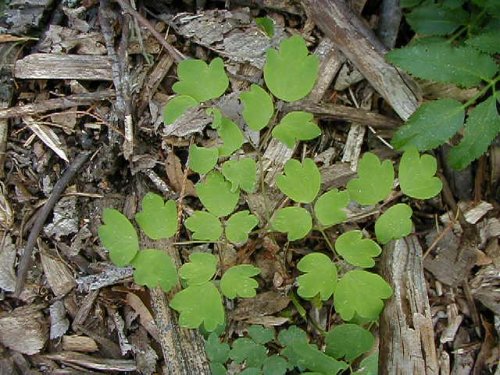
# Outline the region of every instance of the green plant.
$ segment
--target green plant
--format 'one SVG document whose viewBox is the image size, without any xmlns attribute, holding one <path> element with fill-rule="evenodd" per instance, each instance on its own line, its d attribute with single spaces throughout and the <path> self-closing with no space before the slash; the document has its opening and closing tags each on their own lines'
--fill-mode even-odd
<svg viewBox="0 0 500 375">
<path fill-rule="evenodd" d="M 416 0 L 401 1 L 401 6 L 408 9 L 406 20 L 419 36 L 409 46 L 391 51 L 387 55 L 388 60 L 418 78 L 456 85 L 463 88 L 477 88 L 476 93 L 463 104 L 456 99 L 444 97 L 423 103 L 401 129 L 393 136 L 392 143 L 397 149 L 405 149 L 413 145 L 420 151 L 430 150 L 447 142 L 458 132 L 462 133 L 460 142 L 449 151 L 449 162 L 455 169 L 462 169 L 485 153 L 500 131 L 500 117 L 497 110 L 498 94 L 495 87 L 500 78 L 495 54 L 500 53 L 500 27 L 498 19 L 500 12 L 497 0 L 462 0 L 454 1 L 440 0 L 436 2 Z"/>
</svg>

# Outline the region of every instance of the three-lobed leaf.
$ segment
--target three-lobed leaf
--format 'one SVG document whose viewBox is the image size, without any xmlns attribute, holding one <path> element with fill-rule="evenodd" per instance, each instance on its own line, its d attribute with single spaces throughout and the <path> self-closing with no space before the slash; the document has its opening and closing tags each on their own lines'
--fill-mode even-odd
<svg viewBox="0 0 500 375">
<path fill-rule="evenodd" d="M 240 148 L 244 142 L 244 137 L 242 132 L 240 128 L 232 121 L 226 117 L 222 117 L 220 124 L 217 129 L 218 135 L 223 140 L 223 145 L 219 147 L 219 156 L 224 157 L 230 156 L 234 152 Z"/>
<path fill-rule="evenodd" d="M 376 264 L 373 258 L 379 256 L 382 250 L 376 242 L 370 239 L 363 239 L 363 235 L 361 231 L 353 230 L 340 235 L 335 243 L 335 250 L 349 263 L 353 265 L 365 268 L 373 267 Z"/>
<path fill-rule="evenodd" d="M 405 204 L 397 204 L 391 207 L 378 218 L 375 224 L 375 232 L 378 242 L 385 244 L 392 240 L 402 238 L 411 233 L 413 224 L 411 220 L 412 208 Z"/>
<path fill-rule="evenodd" d="M 251 231 L 259 222 L 258 218 L 250 213 L 247 209 L 236 213 L 231 216 L 226 223 L 225 231 L 227 239 L 231 242 L 235 244 L 241 244 L 245 243 L 248 239 L 248 235 Z"/>
<path fill-rule="evenodd" d="M 428 199 L 433 197 L 441 191 L 442 187 L 442 182 L 435 174 L 437 170 L 437 161 L 432 155 L 424 155 L 420 156 L 416 147 L 408 147 L 404 153 L 399 164 L 399 181 L 402 192 L 408 196 L 418 199 Z"/>
<path fill-rule="evenodd" d="M 305 158 L 302 164 L 297 160 L 291 159 L 284 165 L 284 174 L 277 177 L 276 182 L 277 187 L 286 195 L 295 202 L 306 203 L 312 202 L 316 197 L 319 192 L 321 183 L 321 175 L 313 159 Z"/>
<path fill-rule="evenodd" d="M 208 212 L 202 211 L 195 211 L 189 218 L 185 220 L 184 224 L 186 228 L 193 232 L 193 239 L 197 240 L 206 241 L 218 241 L 222 235 L 223 229 L 221 224 L 218 218 L 212 214 Z"/>
<path fill-rule="evenodd" d="M 272 131 L 272 136 L 284 144 L 289 148 L 294 148 L 297 141 L 305 141 L 313 139 L 321 135 L 321 129 L 316 124 L 313 119 L 313 115 L 309 113 L 301 111 L 295 111 L 289 113 L 283 117 L 279 124 L 274 127 Z"/>
<path fill-rule="evenodd" d="M 190 96 L 186 95 L 177 95 L 168 101 L 163 110 L 163 117 L 165 125 L 171 125 L 180 117 L 185 113 L 187 109 L 195 107 L 199 104 L 197 100 Z"/>
<path fill-rule="evenodd" d="M 267 356 L 267 350 L 265 346 L 259 344 L 248 338 L 240 338 L 233 341 L 232 348 L 230 354 L 230 358 L 234 360 L 237 363 L 241 363 L 246 362 L 247 367 L 253 367 L 260 368 L 264 362 Z"/>
<path fill-rule="evenodd" d="M 285 375 L 289 367 L 287 360 L 283 357 L 278 355 L 274 355 L 267 357 L 264 361 L 262 370 L 264 375 Z"/>
<path fill-rule="evenodd" d="M 252 130 L 259 131 L 266 127 L 273 115 L 274 111 L 274 105 L 271 96 L 263 89 L 259 85 L 252 84 L 249 91 L 243 93 L 239 96 L 244 105 L 244 109 L 242 115 L 248 125 Z"/>
<path fill-rule="evenodd" d="M 332 189 L 319 197 L 314 206 L 314 212 L 317 219 L 322 226 L 327 227 L 341 223 L 347 218 L 347 214 L 344 209 L 346 208 L 349 202 L 349 193 L 346 191 L 338 191 L 338 189 Z"/>
<path fill-rule="evenodd" d="M 222 167 L 222 173 L 227 180 L 232 183 L 232 191 L 235 191 L 239 188 L 248 193 L 254 192 L 257 182 L 257 169 L 255 161 L 250 158 L 245 158 L 238 160 L 229 160 L 224 163 Z"/>
<path fill-rule="evenodd" d="M 333 295 L 337 282 L 337 270 L 335 265 L 327 255 L 317 252 L 315 252 L 307 255 L 302 258 L 297 265 L 298 269 L 305 274 L 298 277 L 297 281 L 299 286 L 297 293 L 302 297 L 306 299 L 311 299 L 318 295 L 321 300 L 326 301 Z"/>
<path fill-rule="evenodd" d="M 164 239 L 172 237 L 177 232 L 178 222 L 177 207 L 175 201 L 169 200 L 165 202 L 161 196 L 153 193 L 148 193 L 143 197 L 142 204 L 142 210 L 135 215 L 135 219 L 141 228 L 148 237 L 154 240 Z"/>
<path fill-rule="evenodd" d="M 345 358 L 350 363 L 362 354 L 368 352 L 374 346 L 375 338 L 371 332 L 356 324 L 342 324 L 335 327 L 327 333 L 325 339 L 326 347 L 325 352 L 329 355 L 337 359 Z"/>
<path fill-rule="evenodd" d="M 169 255 L 162 251 L 153 249 L 146 249 L 138 252 L 138 253 L 131 263 L 134 268 L 134 282 L 139 285 L 144 285 L 150 288 L 161 287 L 164 292 L 168 292 L 178 283 L 177 270 L 172 259 Z"/>
<path fill-rule="evenodd" d="M 208 337 L 208 338 L 205 342 L 205 350 L 208 358 L 211 362 L 215 362 L 224 363 L 229 359 L 229 355 L 230 349 L 229 345 L 220 341 L 219 337 L 216 332 L 212 332 Z"/>
<path fill-rule="evenodd" d="M 248 332 L 250 336 L 256 343 L 261 344 L 265 344 L 273 340 L 274 340 L 275 331 L 272 327 L 270 328 L 259 325 L 253 325 L 248 328 Z"/>
<path fill-rule="evenodd" d="M 278 232 L 287 233 L 287 237 L 289 241 L 299 240 L 305 237 L 312 230 L 312 219 L 308 211 L 301 207 L 286 207 L 276 211 L 271 220 L 272 228 Z"/>
<path fill-rule="evenodd" d="M 214 148 L 199 147 L 195 145 L 191 145 L 189 149 L 189 166 L 191 170 L 197 173 L 202 174 L 206 174 L 213 169 L 217 163 L 219 153 L 218 149 Z"/>
<path fill-rule="evenodd" d="M 179 270 L 179 276 L 186 281 L 189 286 L 201 285 L 210 281 L 216 273 L 217 263 L 217 259 L 213 254 L 197 252 L 190 255 L 189 258 L 190 262 L 183 264 Z"/>
<path fill-rule="evenodd" d="M 233 192 L 232 189 L 231 183 L 225 180 L 221 173 L 213 171 L 208 174 L 203 182 L 196 184 L 195 188 L 198 196 L 204 207 L 211 213 L 218 217 L 227 216 L 233 212 L 239 200 L 239 191 Z"/>
<path fill-rule="evenodd" d="M 260 269 L 251 265 L 239 265 L 229 268 L 223 275 L 220 282 L 221 291 L 227 298 L 232 299 L 237 297 L 244 298 L 250 298 L 255 297 L 258 285 L 257 281 L 252 278 L 260 273 Z"/>
</svg>

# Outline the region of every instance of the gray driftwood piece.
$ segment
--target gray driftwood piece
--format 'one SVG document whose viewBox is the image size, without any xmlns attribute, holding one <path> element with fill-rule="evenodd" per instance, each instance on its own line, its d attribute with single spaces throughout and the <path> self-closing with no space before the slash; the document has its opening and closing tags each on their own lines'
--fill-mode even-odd
<svg viewBox="0 0 500 375">
<path fill-rule="evenodd" d="M 410 236 L 399 240 L 391 242 L 385 247 L 381 261 L 381 271 L 383 276 L 392 286 L 394 294 L 386 304 L 380 320 L 380 347 L 379 374 L 410 375 L 417 374 L 434 375 L 439 373 L 439 369 L 434 338 L 434 331 L 431 313 L 423 271 L 422 256 L 422 250 L 415 236 Z"/>
</svg>

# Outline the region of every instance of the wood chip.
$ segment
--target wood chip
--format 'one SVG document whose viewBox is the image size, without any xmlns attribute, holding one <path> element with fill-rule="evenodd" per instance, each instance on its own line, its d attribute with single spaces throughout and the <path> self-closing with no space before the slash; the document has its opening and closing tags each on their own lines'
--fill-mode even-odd
<svg viewBox="0 0 500 375">
<path fill-rule="evenodd" d="M 50 339 L 56 339 L 64 335 L 67 331 L 69 327 L 69 321 L 66 316 L 66 310 L 64 304 L 61 300 L 56 300 L 50 307 L 50 323 L 51 321 L 50 330 Z"/>
<path fill-rule="evenodd" d="M 84 352 L 94 352 L 99 350 L 96 342 L 91 338 L 86 336 L 72 335 L 65 335 L 62 339 L 62 344 L 63 350 L 67 351 Z"/>
<path fill-rule="evenodd" d="M 14 265 L 16 258 L 16 246 L 12 243 L 12 239 L 10 235 L 4 234 L 1 242 L 0 249 L 0 289 L 9 292 L 15 291 L 16 277 L 14 269 Z"/>
<path fill-rule="evenodd" d="M 62 260 L 51 255 L 44 251 L 41 251 L 41 258 L 42 264 L 47 281 L 52 291 L 57 298 L 64 295 L 71 291 L 76 284 L 74 279 L 68 267 Z"/>
<path fill-rule="evenodd" d="M 65 161 L 69 163 L 69 161 L 63 144 L 56 133 L 48 126 L 37 123 L 33 117 L 29 116 L 24 116 L 23 120 L 32 132 L 39 138 L 53 151 L 61 158 Z"/>
<path fill-rule="evenodd" d="M 136 365 L 134 360 L 108 359 L 91 356 L 75 352 L 67 351 L 61 353 L 44 355 L 43 357 L 65 363 L 78 365 L 86 368 L 103 371 L 131 372 L 136 370 Z"/>
</svg>

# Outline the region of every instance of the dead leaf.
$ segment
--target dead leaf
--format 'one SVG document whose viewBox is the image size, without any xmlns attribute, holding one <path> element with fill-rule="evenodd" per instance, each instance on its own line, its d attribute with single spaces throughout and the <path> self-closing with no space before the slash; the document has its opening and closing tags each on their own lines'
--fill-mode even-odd
<svg viewBox="0 0 500 375">
<path fill-rule="evenodd" d="M 181 192 L 184 181 L 184 172 L 181 163 L 179 159 L 173 152 L 169 152 L 166 159 L 165 167 L 169 182 L 172 187 L 177 193 Z M 196 197 L 196 193 L 193 182 L 186 178 L 185 183 L 184 195 Z"/>
<path fill-rule="evenodd" d="M 63 148 L 63 145 L 59 138 L 51 128 L 45 125 L 39 124 L 36 122 L 32 116 L 24 116 L 23 120 L 32 131 L 51 149 L 61 158 L 65 161 L 69 163 L 69 161 L 65 151 Z"/>
</svg>

